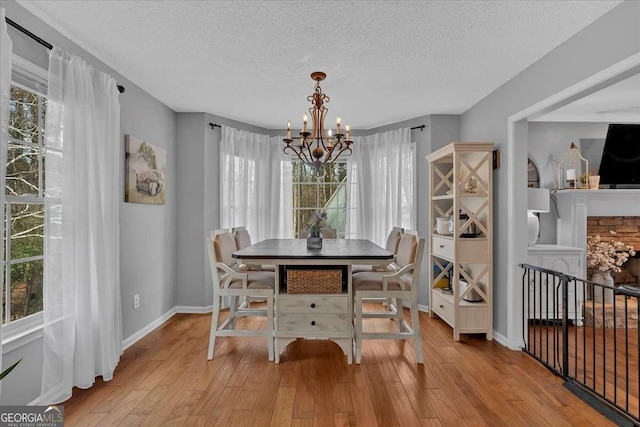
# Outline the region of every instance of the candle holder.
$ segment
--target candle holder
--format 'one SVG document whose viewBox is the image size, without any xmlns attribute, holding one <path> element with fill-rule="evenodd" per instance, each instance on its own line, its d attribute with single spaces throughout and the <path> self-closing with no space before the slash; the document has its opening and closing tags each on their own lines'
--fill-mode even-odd
<svg viewBox="0 0 640 427">
<path fill-rule="evenodd" d="M 584 158 L 576 144 L 572 142 L 569 150 L 558 163 L 557 189 L 589 189 L 589 173 L 588 160 Z M 581 179 L 586 176 L 585 180 Z"/>
</svg>

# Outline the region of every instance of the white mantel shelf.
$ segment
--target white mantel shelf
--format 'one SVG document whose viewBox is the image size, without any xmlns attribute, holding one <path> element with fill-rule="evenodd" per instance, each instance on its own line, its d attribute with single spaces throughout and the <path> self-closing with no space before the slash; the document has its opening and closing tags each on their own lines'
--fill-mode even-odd
<svg viewBox="0 0 640 427">
<path fill-rule="evenodd" d="M 588 216 L 640 216 L 640 189 L 601 189 L 597 190 L 558 190 L 554 193 L 558 203 L 559 210 L 561 205 L 566 206 L 579 204 L 586 205 L 588 212 Z M 562 212 L 559 217 L 563 217 Z"/>
<path fill-rule="evenodd" d="M 598 190 L 557 190 L 551 194 L 556 199 L 558 208 L 557 235 L 558 244 L 586 249 L 587 216 L 640 216 L 640 189 L 600 189 Z M 582 278 L 586 277 L 586 262 L 582 262 Z"/>
</svg>

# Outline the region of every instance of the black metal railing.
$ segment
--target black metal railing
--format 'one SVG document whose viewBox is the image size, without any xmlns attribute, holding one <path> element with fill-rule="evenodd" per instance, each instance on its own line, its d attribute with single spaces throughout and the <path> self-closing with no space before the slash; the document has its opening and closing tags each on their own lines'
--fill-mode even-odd
<svg viewBox="0 0 640 427">
<path fill-rule="evenodd" d="M 552 371 L 566 380 L 567 386 L 613 420 L 626 425 L 640 425 L 640 380 L 639 376 L 640 330 L 638 323 L 638 310 L 640 291 L 633 287 L 618 287 L 595 283 L 558 272 L 527 264 L 520 264 L 523 269 L 524 350 Z"/>
</svg>

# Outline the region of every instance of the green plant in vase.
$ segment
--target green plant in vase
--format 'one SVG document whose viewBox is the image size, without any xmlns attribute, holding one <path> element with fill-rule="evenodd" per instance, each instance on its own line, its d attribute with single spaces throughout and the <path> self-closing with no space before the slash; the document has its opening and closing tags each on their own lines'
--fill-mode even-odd
<svg viewBox="0 0 640 427">
<path fill-rule="evenodd" d="M 327 215 L 326 211 L 322 210 L 320 211 L 315 211 L 306 226 L 306 228 L 309 232 L 309 237 L 321 237 L 321 232 L 326 223 Z"/>
</svg>

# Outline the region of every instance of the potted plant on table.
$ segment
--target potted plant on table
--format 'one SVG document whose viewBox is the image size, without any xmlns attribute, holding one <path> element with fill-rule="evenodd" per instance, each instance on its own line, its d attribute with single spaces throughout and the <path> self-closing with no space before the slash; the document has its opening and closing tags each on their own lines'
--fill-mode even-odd
<svg viewBox="0 0 640 427">
<path fill-rule="evenodd" d="M 596 283 L 608 285 L 612 288 L 614 285 L 614 281 L 611 272 L 621 272 L 621 267 L 630 257 L 635 255 L 634 247 L 617 240 L 603 240 L 599 234 L 594 236 L 587 236 L 587 267 L 595 270 L 592 274 L 590 281 Z M 613 299 L 613 293 L 612 289 L 602 288 L 602 291 L 597 291 L 591 294 L 596 302 L 611 302 Z M 610 231 L 610 236 L 616 236 L 615 231 Z"/>
<path fill-rule="evenodd" d="M 314 212 L 308 223 L 306 224 L 306 228 L 309 233 L 307 240 L 307 249 L 322 249 L 322 229 L 326 224 L 327 214 L 325 210 L 320 210 Z"/>
</svg>

